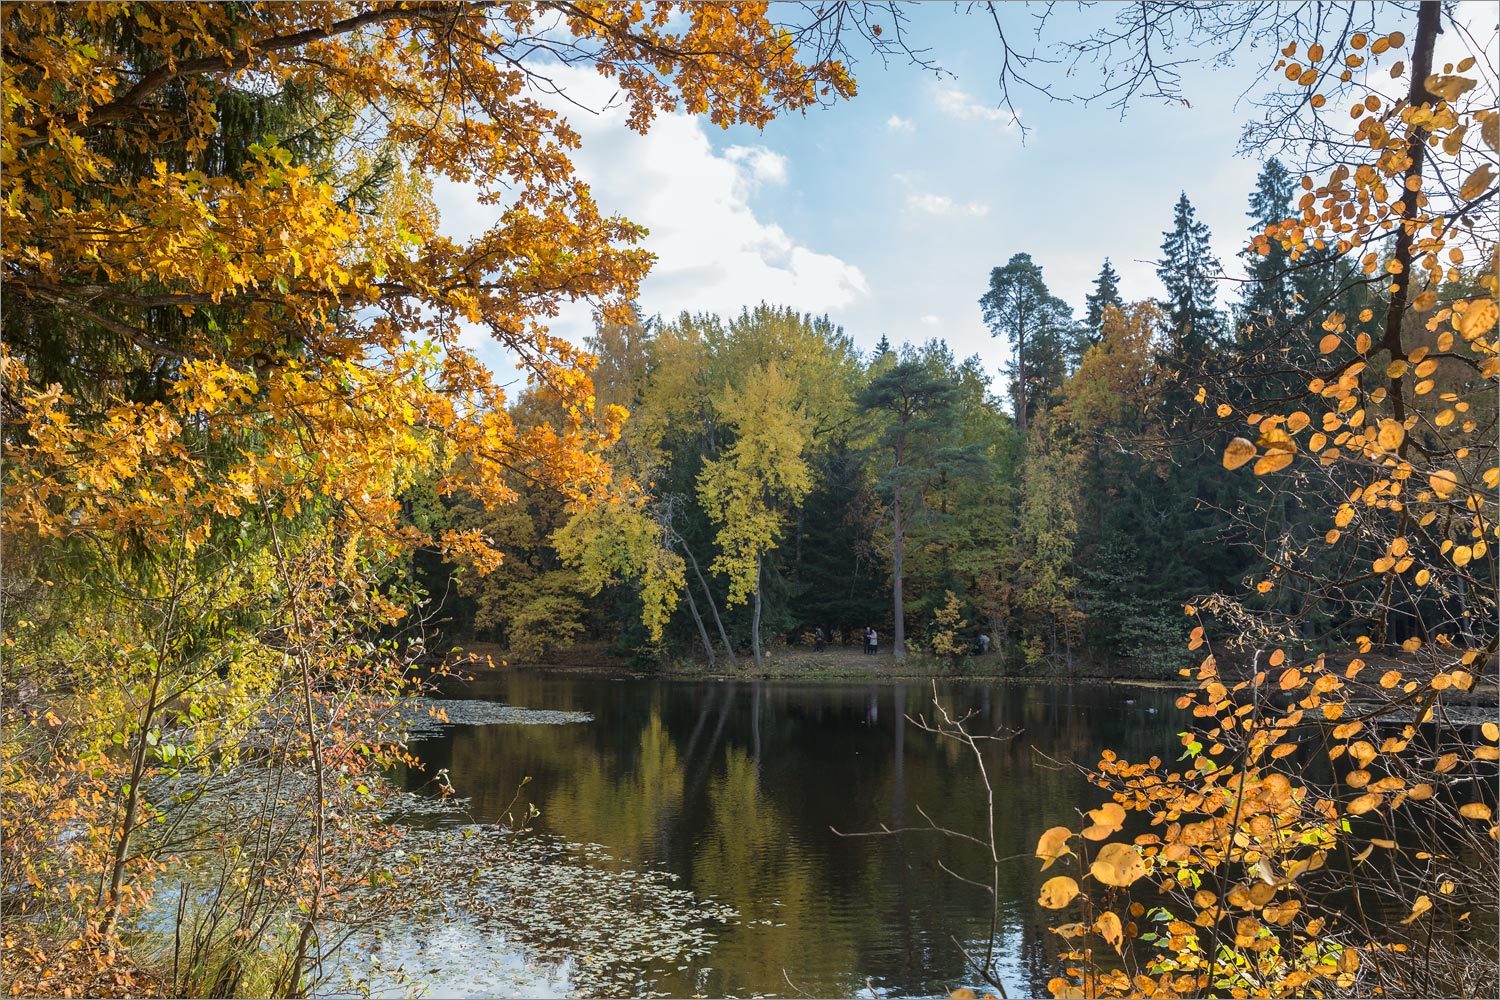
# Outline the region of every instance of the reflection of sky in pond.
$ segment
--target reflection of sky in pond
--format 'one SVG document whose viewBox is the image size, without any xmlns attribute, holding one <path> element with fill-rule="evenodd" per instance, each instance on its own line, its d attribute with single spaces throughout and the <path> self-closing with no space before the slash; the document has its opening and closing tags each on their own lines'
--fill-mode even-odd
<svg viewBox="0 0 1500 1000">
<path fill-rule="evenodd" d="M 371 936 L 350 940 L 340 951 L 333 976 L 314 996 L 323 1000 L 360 997 L 383 998 L 429 997 L 436 998 L 474 998 L 497 997 L 561 998 L 569 995 L 569 967 L 567 962 L 538 962 L 527 959 L 525 950 L 507 941 L 504 935 L 487 931 L 460 920 L 428 927 L 390 926 Z M 357 988 L 362 979 L 364 990 Z"/>
<path fill-rule="evenodd" d="M 889 837 L 844 837 L 833 833 L 925 826 L 924 815 L 964 833 L 980 834 L 987 818 L 984 793 L 970 753 L 901 721 L 907 714 L 932 714 L 933 689 L 929 684 L 670 681 L 504 671 L 475 683 L 473 696 L 536 709 L 590 713 L 594 722 L 562 726 L 461 725 L 412 746 L 431 774 L 444 768 L 478 820 L 494 821 L 515 804 L 539 808 L 538 829 L 573 842 L 603 845 L 597 868 L 663 871 L 701 899 L 734 907 L 738 917 L 712 929 L 711 951 L 655 978 L 653 988 L 669 996 L 943 996 L 960 985 L 987 992 L 965 965 L 963 952 L 983 953 L 992 916 L 986 892 L 946 874 L 940 865 L 982 883 L 991 880 L 985 852 L 974 844 L 924 831 Z M 1079 805 L 1097 806 L 1097 796 L 1074 770 L 1047 761 L 1093 763 L 1104 746 L 1141 759 L 1177 746 L 1169 693 L 1082 684 L 986 684 L 940 683 L 936 695 L 955 716 L 974 710 L 977 728 L 1020 733 L 989 745 L 985 761 L 997 789 L 996 832 L 1002 867 L 995 964 L 1012 996 L 1044 995 L 1059 943 L 1035 901 L 1043 877 L 1032 854 L 1040 830 L 1076 822 Z"/>
</svg>

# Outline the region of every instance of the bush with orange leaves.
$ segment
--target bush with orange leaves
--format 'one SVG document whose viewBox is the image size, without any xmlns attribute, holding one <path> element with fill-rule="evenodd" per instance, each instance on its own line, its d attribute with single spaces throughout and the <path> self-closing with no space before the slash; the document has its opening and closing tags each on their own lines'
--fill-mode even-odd
<svg viewBox="0 0 1500 1000">
<path fill-rule="evenodd" d="M 1039 838 L 1037 857 L 1069 870 L 1046 881 L 1039 903 L 1073 919 L 1053 929 L 1064 941 L 1065 970 L 1050 983 L 1054 996 L 1496 995 L 1500 980 L 1493 943 L 1497 892 L 1496 774 L 1500 751 L 1494 692 L 1497 634 L 1497 389 L 1496 158 L 1500 135 L 1493 71 L 1471 56 L 1436 65 L 1440 5 L 1423 3 L 1413 36 L 1353 34 L 1338 48 L 1288 43 L 1279 67 L 1316 109 L 1348 103 L 1357 162 L 1338 163 L 1323 179 L 1305 178 L 1298 213 L 1255 238 L 1261 253 L 1278 241 L 1294 261 L 1312 252 L 1342 254 L 1380 307 L 1325 315 L 1302 393 L 1238 413 L 1229 392 L 1206 379 L 1197 401 L 1253 428 L 1227 442 L 1222 464 L 1251 471 L 1288 504 L 1335 489 L 1343 502 L 1311 515 L 1326 518 L 1325 550 L 1310 554 L 1286 532 L 1267 531 L 1267 570 L 1258 593 L 1291 592 L 1293 613 L 1252 612 L 1231 598 L 1215 597 L 1185 608 L 1200 619 L 1190 645 L 1206 654 L 1178 706 L 1192 713 L 1177 761 L 1126 762 L 1108 751 L 1090 775 L 1111 796 L 1078 831 L 1057 826 Z M 1321 650 L 1303 625 L 1309 609 L 1337 607 L 1351 633 L 1346 652 Z M 1215 648 L 1215 621 L 1231 635 Z"/>
</svg>

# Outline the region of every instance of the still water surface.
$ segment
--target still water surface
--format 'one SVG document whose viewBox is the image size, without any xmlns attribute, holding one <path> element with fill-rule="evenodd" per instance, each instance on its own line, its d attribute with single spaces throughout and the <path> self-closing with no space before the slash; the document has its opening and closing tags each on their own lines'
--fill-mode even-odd
<svg viewBox="0 0 1500 1000">
<path fill-rule="evenodd" d="M 479 821 L 500 821 L 513 804 L 537 806 L 536 829 L 602 845 L 624 863 L 674 873 L 684 888 L 737 909 L 739 922 L 718 928 L 711 954 L 656 981 L 656 990 L 671 996 L 931 996 L 980 983 L 967 971 L 960 946 L 982 954 L 990 938 L 991 914 L 987 894 L 941 870 L 987 882 L 986 853 L 976 845 L 926 832 L 856 838 L 837 834 L 926 826 L 924 815 L 955 830 L 982 836 L 987 814 L 984 786 L 969 750 L 918 729 L 903 717 L 934 714 L 931 682 L 850 683 L 681 681 L 508 671 L 479 680 L 457 695 L 537 709 L 588 712 L 595 720 L 584 724 L 458 726 L 412 745 L 429 774 L 444 767 Z M 996 948 L 1010 996 L 1044 996 L 1056 945 L 1035 902 L 1042 877 L 1032 853 L 1039 833 L 1052 825 L 1077 825 L 1077 809 L 1097 806 L 1099 797 L 1067 762 L 1094 763 L 1105 746 L 1136 759 L 1171 753 L 1183 721 L 1166 691 L 1094 684 L 986 683 L 938 682 L 935 695 L 954 716 L 973 711 L 972 730 L 1015 734 L 989 746 L 986 761 L 996 792 L 996 835 L 1002 863 Z"/>
</svg>

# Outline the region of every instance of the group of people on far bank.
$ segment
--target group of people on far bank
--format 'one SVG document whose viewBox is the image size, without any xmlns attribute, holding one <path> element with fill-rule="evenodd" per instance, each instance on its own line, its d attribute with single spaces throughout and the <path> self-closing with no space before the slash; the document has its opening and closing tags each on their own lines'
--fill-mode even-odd
<svg viewBox="0 0 1500 1000">
<path fill-rule="evenodd" d="M 867 626 L 863 631 L 864 654 L 869 655 L 875 655 L 878 647 L 878 633 L 872 628 Z M 827 634 L 822 627 L 816 627 L 814 634 L 814 652 L 825 652 L 827 638 Z"/>
<path fill-rule="evenodd" d="M 863 651 L 865 655 L 878 655 L 878 632 L 872 627 L 866 626 L 863 631 Z M 981 633 L 976 636 L 973 649 L 974 654 L 983 654 L 988 653 L 991 643 L 990 637 L 986 634 Z M 814 634 L 814 652 L 825 652 L 827 638 L 827 634 L 822 627 L 816 627 Z"/>
</svg>

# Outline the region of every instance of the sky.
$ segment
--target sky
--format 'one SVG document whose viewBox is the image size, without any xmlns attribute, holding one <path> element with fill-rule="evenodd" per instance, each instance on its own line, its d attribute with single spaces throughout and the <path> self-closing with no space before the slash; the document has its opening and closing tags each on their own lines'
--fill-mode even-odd
<svg viewBox="0 0 1500 1000">
<path fill-rule="evenodd" d="M 991 22 L 949 4 L 908 5 L 913 43 L 942 65 L 942 76 L 893 60 L 887 65 L 855 44 L 857 97 L 775 120 L 761 131 L 744 125 L 726 130 L 686 114 L 661 115 L 645 137 L 627 129 L 622 107 L 608 108 L 614 87 L 587 67 L 556 71 L 571 99 L 599 112 L 570 108 L 567 118 L 583 139 L 574 161 L 604 213 L 620 213 L 651 231 L 644 245 L 659 257 L 638 299 L 645 314 L 670 318 L 685 310 L 731 315 L 763 301 L 829 317 L 868 353 L 884 334 L 894 344 L 944 337 L 960 359 L 977 354 L 992 374 L 1005 363 L 1009 350 L 984 327 L 978 303 L 992 270 L 1020 252 L 1032 254 L 1051 290 L 1081 315 L 1103 260 L 1112 259 L 1127 302 L 1162 295 L 1154 266 L 1177 199 L 1184 191 L 1212 232 L 1212 244 L 1230 278 L 1243 274 L 1238 255 L 1249 237 L 1247 201 L 1262 163 L 1236 155 L 1241 127 L 1256 111 L 1242 95 L 1257 82 L 1264 51 L 1246 53 L 1239 64 L 1184 73 L 1185 104 L 1138 102 L 1124 115 L 1101 104 L 1058 103 L 1025 91 L 1017 92 L 1026 137 L 1003 108 L 996 78 L 1001 49 Z M 434 192 L 449 234 L 471 236 L 496 216 L 461 185 L 439 181 Z M 580 343 L 591 329 L 590 307 L 580 303 L 555 321 L 552 330 Z M 1012 38 L 1025 37 L 1034 8 L 1008 3 L 998 8 Z M 482 357 L 498 369 L 507 360 L 495 346 L 475 341 Z M 1222 307 L 1238 294 L 1228 281 L 1219 294 Z"/>
</svg>

